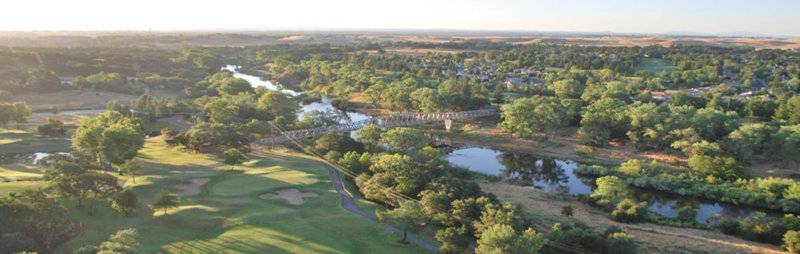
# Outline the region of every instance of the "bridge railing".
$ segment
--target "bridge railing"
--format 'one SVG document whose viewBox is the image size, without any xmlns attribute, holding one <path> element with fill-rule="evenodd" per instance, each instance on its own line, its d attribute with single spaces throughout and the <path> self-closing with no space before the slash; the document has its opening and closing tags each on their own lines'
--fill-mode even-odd
<svg viewBox="0 0 800 254">
<path fill-rule="evenodd" d="M 436 121 L 443 121 L 447 119 L 455 120 L 496 115 L 500 113 L 494 109 L 483 109 L 481 110 L 476 110 L 456 112 L 434 113 L 406 112 L 385 116 L 374 117 L 359 121 L 311 128 L 287 131 L 283 133 L 286 136 L 277 136 L 265 138 L 255 142 L 261 144 L 282 143 L 287 141 L 287 136 L 296 139 L 308 138 L 321 135 L 331 131 L 355 131 L 370 123 L 374 123 L 383 128 L 423 124 Z"/>
</svg>

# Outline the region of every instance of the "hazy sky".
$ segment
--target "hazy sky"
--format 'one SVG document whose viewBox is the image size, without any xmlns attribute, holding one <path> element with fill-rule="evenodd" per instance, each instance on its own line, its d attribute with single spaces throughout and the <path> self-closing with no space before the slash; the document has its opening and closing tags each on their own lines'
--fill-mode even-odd
<svg viewBox="0 0 800 254">
<path fill-rule="evenodd" d="M 0 30 L 137 30 L 280 29 L 342 29 L 379 28 L 499 30 L 570 31 L 593 32 L 599 31 L 659 33 L 668 32 L 691 32 L 714 33 L 744 32 L 800 36 L 800 1 L 796 0 L 449 0 L 283 0 L 86 0 L 10 0 L 0 3 Z"/>
</svg>

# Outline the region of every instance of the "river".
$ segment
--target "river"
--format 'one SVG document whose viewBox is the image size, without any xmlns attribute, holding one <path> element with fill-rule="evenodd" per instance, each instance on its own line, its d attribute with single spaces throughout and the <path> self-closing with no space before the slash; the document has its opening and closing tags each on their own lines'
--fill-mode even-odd
<svg viewBox="0 0 800 254">
<path fill-rule="evenodd" d="M 533 155 L 502 151 L 483 147 L 468 147 L 454 150 L 447 154 L 446 158 L 451 164 L 469 169 L 469 170 L 489 175 L 498 176 L 511 183 L 532 187 L 550 193 L 560 193 L 570 195 L 589 195 L 594 189 L 594 179 L 578 176 L 574 171 L 579 164 L 574 161 L 549 158 L 539 158 Z M 686 206 L 694 208 L 697 212 L 695 219 L 698 223 L 709 224 L 723 218 L 739 218 L 750 214 L 754 209 L 736 206 L 726 203 L 707 201 L 661 193 L 657 193 L 640 190 L 634 190 L 636 198 L 648 202 L 648 211 L 657 214 L 671 218 L 677 218 L 679 209 Z M 238 72 L 238 66 L 229 65 L 224 68 L 232 72 L 234 77 L 246 80 L 254 87 L 262 87 L 275 91 L 279 91 L 293 97 L 300 96 L 302 92 L 287 89 L 259 77 Z M 308 112 L 316 110 L 321 111 L 332 111 L 346 114 L 349 118 L 342 121 L 358 121 L 370 118 L 370 116 L 356 112 L 342 111 L 332 106 L 330 99 L 323 97 L 321 101 L 305 104 L 300 103 L 301 108 L 299 117 Z"/>
<path fill-rule="evenodd" d="M 580 176 L 574 172 L 578 165 L 576 161 L 543 158 L 528 154 L 503 151 L 484 147 L 468 147 L 455 149 L 447 154 L 446 158 L 451 164 L 465 168 L 472 171 L 494 176 L 498 176 L 509 183 L 532 187 L 550 193 L 558 193 L 577 196 L 590 194 L 595 188 L 594 179 Z M 747 207 L 736 206 L 731 204 L 697 199 L 637 189 L 632 189 L 635 197 L 639 200 L 648 202 L 648 211 L 669 218 L 677 218 L 679 208 L 684 207 L 692 207 L 696 212 L 695 221 L 705 224 L 710 224 L 723 218 L 732 219 L 744 217 L 757 210 Z"/>
<path fill-rule="evenodd" d="M 354 122 L 364 120 L 370 118 L 370 116 L 362 113 L 348 111 L 344 111 L 337 109 L 331 104 L 331 99 L 323 97 L 321 101 L 305 104 L 300 103 L 300 110 L 297 117 L 302 118 L 305 113 L 313 111 L 334 112 L 346 115 L 350 119 L 342 119 L 343 122 L 353 121 Z M 248 81 L 253 87 L 262 87 L 271 90 L 281 92 L 292 97 L 300 96 L 302 92 L 286 89 L 269 81 L 256 76 L 242 73 L 238 71 L 238 66 L 232 65 L 227 65 L 224 69 L 232 72 L 234 77 Z"/>
</svg>

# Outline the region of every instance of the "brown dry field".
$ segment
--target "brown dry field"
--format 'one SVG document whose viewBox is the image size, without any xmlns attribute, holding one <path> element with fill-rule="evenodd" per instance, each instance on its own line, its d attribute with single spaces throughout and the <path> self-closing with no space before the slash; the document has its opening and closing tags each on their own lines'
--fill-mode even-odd
<svg viewBox="0 0 800 254">
<path fill-rule="evenodd" d="M 484 182 L 480 184 L 482 190 L 496 195 L 499 199 L 520 206 L 533 216 L 544 219 L 550 223 L 565 220 L 561 213 L 561 207 L 571 205 L 574 209 L 573 219 L 566 220 L 577 220 L 585 223 L 599 231 L 605 230 L 606 227 L 614 225 L 623 229 L 634 237 L 643 253 L 786 253 L 776 246 L 748 241 L 714 231 L 663 226 L 650 223 L 630 224 L 619 223 L 610 219 L 606 213 L 588 205 L 576 200 L 540 191 L 530 187 L 517 186 L 505 183 L 495 182 Z"/>
<path fill-rule="evenodd" d="M 105 108 L 106 104 L 110 101 L 129 102 L 137 99 L 140 96 L 109 92 L 80 90 L 65 90 L 49 93 L 26 93 L 15 95 L 19 100 L 24 101 L 35 111 L 48 110 L 55 106 L 62 110 L 79 109 L 100 109 Z"/>
</svg>

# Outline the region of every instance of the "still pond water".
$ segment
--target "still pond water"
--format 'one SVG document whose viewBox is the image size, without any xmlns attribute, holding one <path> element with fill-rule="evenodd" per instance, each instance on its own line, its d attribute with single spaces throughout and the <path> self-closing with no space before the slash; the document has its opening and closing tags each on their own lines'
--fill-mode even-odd
<svg viewBox="0 0 800 254">
<path fill-rule="evenodd" d="M 511 183 L 535 188 L 550 193 L 558 193 L 570 195 L 589 195 L 594 189 L 594 179 L 580 176 L 574 173 L 579 163 L 573 161 L 548 158 L 543 158 L 528 154 L 501 151 L 489 148 L 477 147 L 468 147 L 454 150 L 447 154 L 447 159 L 451 164 L 488 175 L 497 176 Z M 661 193 L 639 190 L 633 190 L 637 199 L 649 202 L 648 211 L 657 214 L 671 218 L 678 218 L 678 209 L 687 206 L 696 209 L 697 213 L 695 220 L 700 223 L 708 224 L 723 218 L 736 218 L 748 215 L 755 210 L 744 207 L 739 207 L 729 204 L 683 197 Z"/>
</svg>

